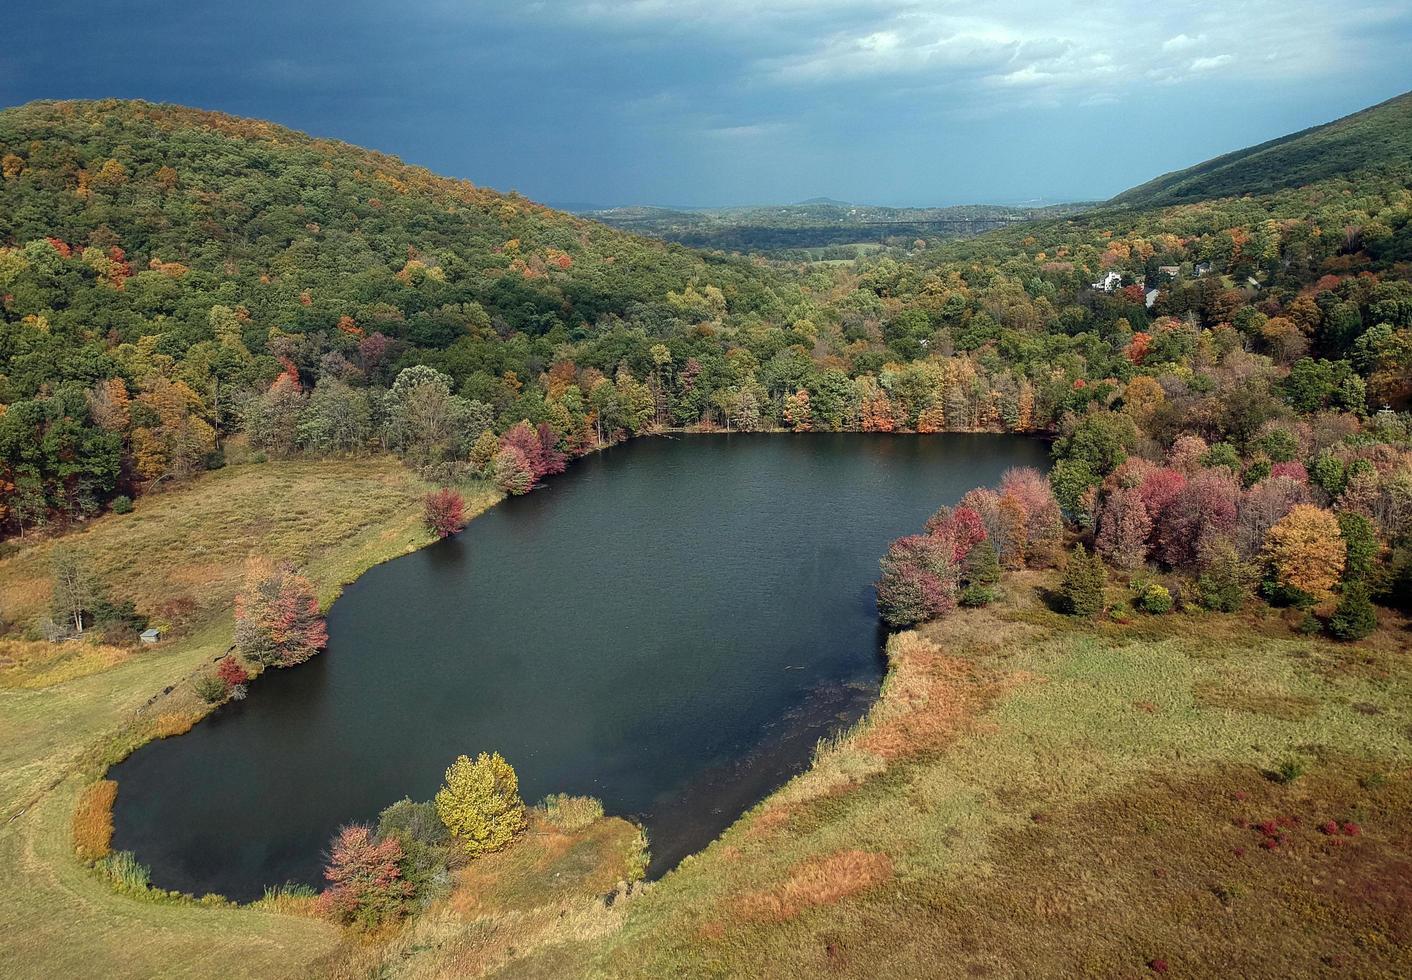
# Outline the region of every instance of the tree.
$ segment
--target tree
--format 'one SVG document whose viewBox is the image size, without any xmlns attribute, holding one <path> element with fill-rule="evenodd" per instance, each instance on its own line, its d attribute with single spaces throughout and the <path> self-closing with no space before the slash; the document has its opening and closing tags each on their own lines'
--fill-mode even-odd
<svg viewBox="0 0 1412 980">
<path fill-rule="evenodd" d="M 1079 543 L 1071 554 L 1066 565 L 1060 588 L 1061 605 L 1064 611 L 1076 616 L 1093 617 L 1103 609 L 1106 572 L 1101 558 L 1096 554 L 1091 554 Z"/>
<path fill-rule="evenodd" d="M 304 662 L 327 645 L 327 631 L 312 584 L 286 565 L 271 567 L 263 563 L 254 563 L 249 571 L 244 589 L 235 599 L 236 624 L 235 639 L 237 647 L 248 660 L 267 666 L 289 666 Z"/>
<path fill-rule="evenodd" d="M 445 772 L 445 781 L 434 800 L 437 813 L 453 838 L 460 842 L 469 854 L 477 855 L 497 850 L 508 844 L 525 826 L 524 805 L 519 796 L 517 775 L 499 753 L 486 754 L 482 751 L 473 762 L 467 755 L 460 755 Z"/>
<path fill-rule="evenodd" d="M 483 476 L 488 475 L 492 463 L 500 448 L 499 440 L 491 429 L 485 429 L 479 436 L 471 449 L 469 460 L 473 471 L 477 474 Z"/>
<path fill-rule="evenodd" d="M 403 856 L 401 845 L 395 837 L 376 839 L 368 827 L 354 824 L 341 828 L 332 845 L 324 875 L 330 884 L 320 896 L 318 906 L 323 913 L 343 924 L 363 929 L 371 929 L 404 916 L 409 910 L 414 891 L 413 885 L 402 877 L 399 863 Z"/>
<path fill-rule="evenodd" d="M 1347 556 L 1345 575 L 1347 580 L 1365 579 L 1374 569 L 1379 550 L 1379 545 L 1373 523 L 1368 517 L 1357 513 L 1340 512 L 1337 516 L 1340 532 L 1346 544 Z"/>
<path fill-rule="evenodd" d="M 903 628 L 941 616 L 955 607 L 960 578 L 954 537 L 948 532 L 938 531 L 929 534 L 908 536 L 893 541 L 886 556 L 880 562 L 882 577 L 876 585 L 880 613 L 888 624 L 896 628 Z"/>
<path fill-rule="evenodd" d="M 1202 554 L 1218 540 L 1232 536 L 1237 520 L 1237 502 L 1240 492 L 1234 477 L 1225 470 L 1203 470 L 1186 482 L 1166 506 L 1156 521 L 1158 554 L 1173 569 L 1197 565 Z"/>
<path fill-rule="evenodd" d="M 1234 612 L 1239 610 L 1249 593 L 1253 576 L 1236 549 L 1230 542 L 1220 542 L 1207 553 L 1204 568 L 1198 577 L 1196 585 L 1199 602 L 1206 609 L 1223 612 Z"/>
<path fill-rule="evenodd" d="M 1154 526 L 1143 500 L 1141 490 L 1137 487 L 1120 488 L 1107 495 L 1099 516 L 1096 550 L 1118 567 L 1128 569 L 1140 568 L 1146 561 L 1148 539 Z"/>
<path fill-rule="evenodd" d="M 509 494 L 520 495 L 527 493 L 534 487 L 536 480 L 530 464 L 522 450 L 510 444 L 499 450 L 494 458 L 492 465 L 492 476 L 498 488 Z"/>
<path fill-rule="evenodd" d="M 427 494 L 424 498 L 424 522 L 429 530 L 439 538 L 445 538 L 457 533 L 464 528 L 466 521 L 464 514 L 464 501 L 460 493 L 450 488 L 442 488 Z"/>
<path fill-rule="evenodd" d="M 1364 638 L 1373 632 L 1377 625 L 1376 613 L 1370 598 L 1370 591 L 1366 583 L 1360 580 L 1354 580 L 1345 585 L 1337 607 L 1328 624 L 1329 631 L 1337 638 L 1350 641 Z"/>
<path fill-rule="evenodd" d="M 54 548 L 51 559 L 51 574 L 53 581 L 53 601 L 56 613 L 71 625 L 74 633 L 81 634 L 85 627 L 84 617 L 91 612 L 98 599 L 98 588 L 87 555 L 70 546 L 61 545 Z"/>
<path fill-rule="evenodd" d="M 1320 600 L 1328 599 L 1346 566 L 1347 551 L 1336 517 L 1327 510 L 1308 504 L 1299 504 L 1271 528 L 1267 536 L 1265 552 L 1276 580 L 1282 586 L 1294 589 Z"/>
</svg>

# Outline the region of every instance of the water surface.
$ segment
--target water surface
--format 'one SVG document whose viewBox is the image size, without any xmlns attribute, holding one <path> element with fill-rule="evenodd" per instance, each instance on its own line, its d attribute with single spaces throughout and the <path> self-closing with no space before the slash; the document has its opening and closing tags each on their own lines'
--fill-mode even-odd
<svg viewBox="0 0 1412 980">
<path fill-rule="evenodd" d="M 268 672 L 252 686 L 248 700 L 225 705 L 185 735 L 148 744 L 112 771 L 119 783 L 114 849 L 134 850 L 160 887 L 251 900 L 267 885 L 291 880 L 319 886 L 323 851 L 341 823 L 374 820 L 380 809 L 403 796 L 430 799 L 455 755 L 497 749 L 516 767 L 527 801 L 558 791 L 599 796 L 609 813 L 634 817 L 648 829 L 655 873 L 705 845 L 738 815 L 807 764 L 817 739 L 857 719 L 876 696 L 884 665 L 872 584 L 888 540 L 915 531 L 933 510 L 1016 465 L 1046 466 L 1046 446 L 1037 440 L 987 435 L 736 435 L 641 439 L 586 458 L 536 492 L 498 505 L 453 539 L 374 568 L 347 589 L 329 613 L 329 650 L 300 668 Z"/>
</svg>

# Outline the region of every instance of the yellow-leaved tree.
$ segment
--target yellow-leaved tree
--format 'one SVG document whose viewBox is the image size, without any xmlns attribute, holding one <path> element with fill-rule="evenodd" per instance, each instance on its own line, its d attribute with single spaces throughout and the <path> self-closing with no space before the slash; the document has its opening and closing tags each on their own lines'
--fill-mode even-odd
<svg viewBox="0 0 1412 980">
<path fill-rule="evenodd" d="M 514 770 L 499 753 L 482 753 L 473 761 L 466 755 L 460 755 L 445 772 L 445 784 L 435 797 L 436 812 L 453 837 L 461 842 L 468 853 L 474 855 L 492 852 L 506 846 L 525 825 L 524 805 L 518 793 L 518 780 Z"/>
<path fill-rule="evenodd" d="M 1336 515 L 1314 505 L 1298 504 L 1268 531 L 1265 548 L 1266 554 L 1280 583 L 1306 593 L 1320 600 L 1328 599 L 1343 573 L 1346 561 L 1346 547 Z"/>
</svg>

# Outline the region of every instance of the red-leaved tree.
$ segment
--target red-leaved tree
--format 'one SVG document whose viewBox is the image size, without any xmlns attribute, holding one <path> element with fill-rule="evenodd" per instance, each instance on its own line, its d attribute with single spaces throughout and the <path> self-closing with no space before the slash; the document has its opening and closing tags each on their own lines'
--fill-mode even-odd
<svg viewBox="0 0 1412 980">
<path fill-rule="evenodd" d="M 464 512 L 465 506 L 461 493 L 449 488 L 441 488 L 426 495 L 424 499 L 424 521 L 428 529 L 439 538 L 446 538 L 462 530 L 466 523 Z"/>
<path fill-rule="evenodd" d="M 332 844 L 324 876 L 331 884 L 320 894 L 318 906 L 322 913 L 345 925 L 369 929 L 400 918 L 407 913 L 415 887 L 402 877 L 399 863 L 403 856 L 402 846 L 394 836 L 378 841 L 366 826 L 356 824 L 342 827 Z"/>
</svg>

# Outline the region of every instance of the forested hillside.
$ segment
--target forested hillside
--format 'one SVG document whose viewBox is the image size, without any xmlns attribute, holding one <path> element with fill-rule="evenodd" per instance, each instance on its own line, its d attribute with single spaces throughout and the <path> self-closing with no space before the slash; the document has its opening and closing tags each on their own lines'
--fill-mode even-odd
<svg viewBox="0 0 1412 980">
<path fill-rule="evenodd" d="M 1402 446 L 1412 379 L 1412 163 L 1383 157 L 1379 166 L 1271 194 L 1158 209 L 1123 208 L 1033 224 L 894 256 L 827 265 L 751 262 L 664 245 L 406 166 L 389 157 L 256 122 L 145 103 L 42 103 L 0 113 L 0 519 L 7 534 L 68 523 L 221 464 L 228 437 L 239 435 L 267 457 L 397 451 L 426 475 L 445 480 L 474 470 L 519 493 L 571 456 L 615 439 L 665 428 L 1043 431 L 1068 436 L 1087 420 L 1120 419 L 1128 447 L 1156 459 L 1184 434 L 1204 439 L 1251 484 L 1274 462 L 1264 440 L 1276 428 L 1295 440 L 1298 461 L 1331 454 L 1340 473 L 1368 454 L 1369 436 Z M 1095 458 L 1088 471 L 1060 466 L 1060 499 L 1072 513 L 1107 476 L 1107 464 Z M 1376 466 L 1386 495 L 1411 478 L 1396 452 Z M 1326 466 L 1329 493 L 1343 485 Z"/>
<path fill-rule="evenodd" d="M 1112 203 L 1141 207 L 1152 207 L 1246 194 L 1262 194 L 1338 176 L 1346 176 L 1365 169 L 1405 168 L 1412 159 L 1412 92 L 1334 121 L 1215 158 L 1196 166 L 1156 178 L 1115 197 Z"/>
</svg>

